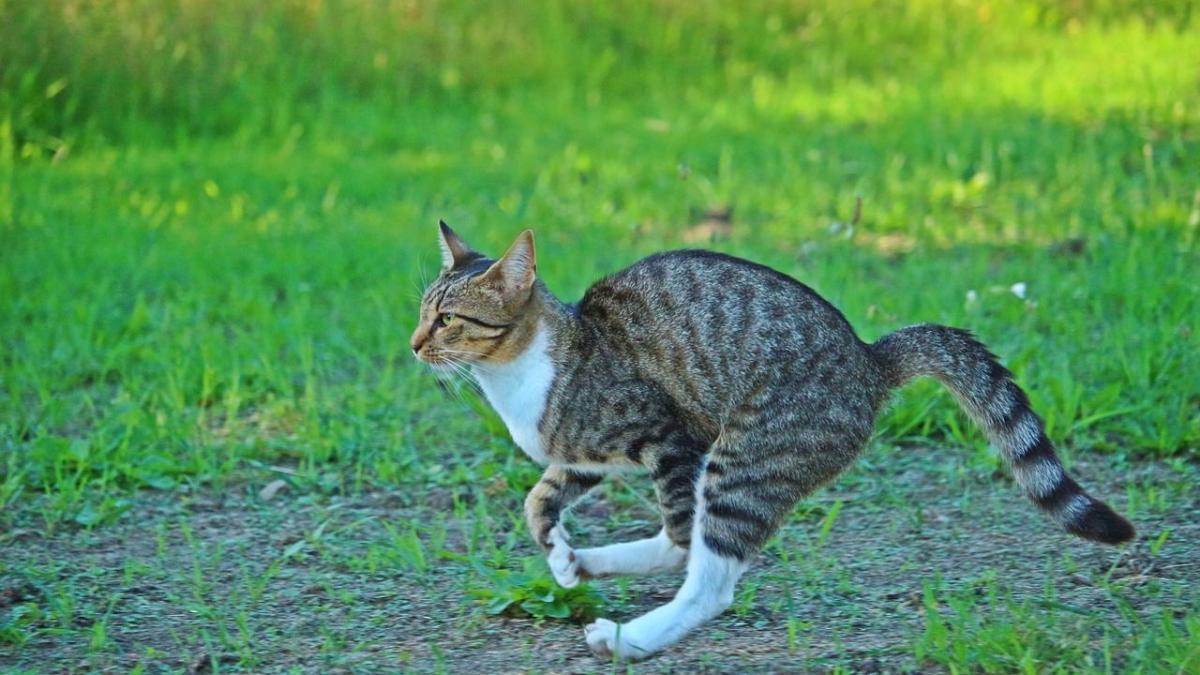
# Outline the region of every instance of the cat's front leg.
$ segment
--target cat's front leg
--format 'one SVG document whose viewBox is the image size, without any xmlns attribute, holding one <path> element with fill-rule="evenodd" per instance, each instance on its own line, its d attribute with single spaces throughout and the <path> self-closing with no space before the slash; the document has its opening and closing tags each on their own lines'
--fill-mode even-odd
<svg viewBox="0 0 1200 675">
<path fill-rule="evenodd" d="M 667 435 L 661 442 L 642 445 L 641 453 L 651 473 L 658 494 L 663 520 L 663 528 L 656 537 L 573 551 L 564 545 L 557 560 L 564 575 L 579 574 L 595 577 L 626 575 L 644 575 L 681 570 L 686 566 L 693 522 L 696 482 L 703 456 L 704 446 L 684 434 Z"/>
<path fill-rule="evenodd" d="M 551 547 L 547 555 L 547 563 L 557 583 L 564 588 L 573 588 L 581 581 L 592 576 L 589 570 L 583 566 L 582 559 L 578 552 L 571 548 L 568 542 L 569 536 L 560 524 L 551 529 L 550 535 Z"/>
<path fill-rule="evenodd" d="M 568 588 L 577 585 L 587 572 L 581 568 L 579 556 L 569 545 L 568 536 L 560 521 L 563 512 L 573 503 L 601 481 L 601 476 L 570 470 L 558 465 L 550 465 L 525 500 L 525 511 L 528 527 L 535 540 L 547 553 L 547 561 L 558 584 Z"/>
<path fill-rule="evenodd" d="M 563 587 L 570 588 L 589 578 L 629 575 L 649 575 L 665 572 L 682 570 L 686 566 L 688 551 L 672 542 L 664 529 L 655 537 L 585 549 L 572 549 L 569 544 L 569 536 L 560 524 L 550 531 L 552 546 L 547 557 L 548 564 L 556 580 Z"/>
<path fill-rule="evenodd" d="M 573 551 L 575 563 L 587 577 L 600 577 L 626 575 L 648 575 L 662 572 L 682 570 L 686 565 L 688 550 L 673 542 L 664 527 L 655 537 L 604 546 Z"/>
</svg>

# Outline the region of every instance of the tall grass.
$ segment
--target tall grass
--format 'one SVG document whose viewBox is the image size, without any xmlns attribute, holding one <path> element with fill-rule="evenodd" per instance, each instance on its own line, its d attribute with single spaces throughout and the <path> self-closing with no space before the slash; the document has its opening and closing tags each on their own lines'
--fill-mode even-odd
<svg viewBox="0 0 1200 675">
<path fill-rule="evenodd" d="M 419 286 L 436 255 L 429 225 L 447 217 L 484 251 L 501 252 L 515 230 L 537 228 L 541 274 L 565 298 L 576 298 L 592 280 L 654 250 L 696 243 L 685 236 L 707 208 L 733 206 L 729 240 L 706 243 L 795 274 L 831 298 L 869 340 L 908 322 L 934 321 L 972 327 L 1006 358 L 1058 440 L 1139 457 L 1196 457 L 1200 427 L 1192 383 L 1199 378 L 1195 242 L 1200 226 L 1195 177 L 1200 112 L 1191 3 L 782 2 L 555 1 L 516 3 L 178 0 L 0 0 L 0 505 L 42 491 L 49 520 L 71 518 L 89 525 L 120 510 L 123 489 L 225 479 L 252 461 L 336 466 L 379 480 L 440 481 L 428 453 L 505 440 L 444 400 L 405 352 Z M 890 436 L 978 442 L 950 399 L 931 385 L 902 396 L 884 421 Z M 846 226 L 856 195 L 865 198 L 863 222 Z M 1029 286 L 1025 299 L 1008 290 L 1017 281 Z"/>
<path fill-rule="evenodd" d="M 1024 54 L 1030 33 L 1077 31 L 1082 22 L 1148 26 L 1144 39 L 1166 39 L 1191 25 L 1193 2 L 1085 2 L 1077 0 L 1005 3 L 922 0 L 916 2 L 756 0 L 744 3 L 668 0 L 532 0 L 516 3 L 445 0 L 0 0 L 0 119 L 11 117 L 16 138 L 52 150 L 84 140 L 177 140 L 198 135 L 287 135 L 298 125 L 336 127 L 353 104 L 386 112 L 425 98 L 449 102 L 529 90 L 579 98 L 704 96 L 782 81 L 823 92 L 848 83 L 935 77 L 953 64 L 970 63 L 976 54 Z"/>
</svg>

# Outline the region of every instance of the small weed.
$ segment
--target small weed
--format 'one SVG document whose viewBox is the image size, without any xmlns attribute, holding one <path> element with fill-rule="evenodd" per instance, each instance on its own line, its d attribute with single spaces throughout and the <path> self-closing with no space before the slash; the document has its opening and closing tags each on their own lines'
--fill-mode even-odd
<svg viewBox="0 0 1200 675">
<path fill-rule="evenodd" d="M 540 558 L 526 558 L 523 572 L 519 573 L 503 569 L 489 569 L 478 563 L 473 564 L 478 579 L 467 588 L 467 592 L 476 597 L 483 606 L 486 613 L 492 615 L 505 614 L 531 617 L 539 620 L 552 619 L 580 621 L 597 617 L 607 607 L 607 600 L 600 592 L 585 583 L 570 589 L 562 588 L 550 576 L 536 570 L 545 564 Z"/>
<path fill-rule="evenodd" d="M 812 623 L 799 620 L 793 617 L 789 617 L 786 622 L 787 634 L 787 647 L 789 652 L 795 652 L 802 648 L 800 640 L 802 631 L 806 632 L 812 628 Z"/>
<path fill-rule="evenodd" d="M 420 573 L 425 571 L 428 565 L 424 547 L 414 525 L 402 531 L 384 520 L 382 524 L 389 534 L 388 546 L 384 549 L 386 557 L 400 565 L 402 569 L 406 569 Z"/>
<path fill-rule="evenodd" d="M 1171 528 L 1165 528 L 1150 544 L 1149 549 L 1151 556 L 1158 556 L 1169 538 L 1172 532 Z"/>
<path fill-rule="evenodd" d="M 9 644 L 19 647 L 36 634 L 38 626 L 42 620 L 43 614 L 39 607 L 33 603 L 22 603 L 10 606 L 0 620 L 0 644 Z"/>
<path fill-rule="evenodd" d="M 761 582 L 753 578 L 742 579 L 736 590 L 735 601 L 730 610 L 737 616 L 744 618 L 750 614 L 755 607 L 757 597 Z"/>
<path fill-rule="evenodd" d="M 843 506 L 843 501 L 839 499 L 832 506 L 822 519 L 817 540 L 817 547 L 825 546 L 824 545 L 830 534 L 835 524 Z"/>
</svg>

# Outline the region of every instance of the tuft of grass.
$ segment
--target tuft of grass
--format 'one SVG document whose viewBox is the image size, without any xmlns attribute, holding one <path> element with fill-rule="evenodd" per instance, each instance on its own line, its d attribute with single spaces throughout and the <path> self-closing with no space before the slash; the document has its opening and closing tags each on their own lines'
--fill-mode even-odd
<svg viewBox="0 0 1200 675">
<path fill-rule="evenodd" d="M 968 588 L 944 589 L 938 581 L 923 585 L 924 630 L 914 643 L 914 655 L 919 663 L 936 663 L 954 672 L 1022 672 L 1031 674 L 1046 672 L 1118 672 L 1129 668 L 1139 670 L 1150 665 L 1165 672 L 1193 672 L 1200 664 L 1200 649 L 1196 640 L 1200 635 L 1200 621 L 1193 613 L 1178 617 L 1168 610 L 1146 614 L 1124 611 L 1125 622 L 1114 623 L 1092 608 L 1076 606 L 1058 600 L 1054 586 L 1047 584 L 1042 598 L 1016 600 L 992 578 Z M 1126 604 L 1117 588 L 1112 590 L 1114 601 Z"/>
<path fill-rule="evenodd" d="M 1151 104 L 1158 115 L 1194 117 L 1196 110 L 1178 109 L 1172 91 L 1191 82 L 1182 55 L 1196 51 L 1191 3 L 1065 3 L 1047 0 L 1017 5 L 855 0 L 839 3 L 760 0 L 745 4 L 559 0 L 536 0 L 511 7 L 461 1 L 345 3 L 273 0 L 248 5 L 234 0 L 87 2 L 45 0 L 0 4 L 0 105 L 27 151 L 61 156 L 77 144 L 95 141 L 170 142 L 200 136 L 274 137 L 289 143 L 334 132 L 402 147 L 429 129 L 394 123 L 393 112 L 423 100 L 445 108 L 479 105 L 535 89 L 592 106 L 631 97 L 699 102 L 718 92 L 742 91 L 759 108 L 782 114 L 876 120 L 898 106 L 925 105 L 930 86 L 942 84 L 955 99 L 986 97 L 1073 118 L 1094 108 Z M 968 207 L 985 197 L 995 173 L 949 177 L 931 186 L 938 198 Z M 1017 148 L 1000 145 L 993 155 L 1002 162 Z M 1102 77 L 1086 77 L 1098 61 L 1106 64 Z M 1159 86 L 1147 92 L 1147 78 Z"/>
<path fill-rule="evenodd" d="M 36 626 L 42 621 L 42 612 L 35 603 L 19 603 L 7 608 L 3 618 L 0 622 L 0 643 L 20 647 L 36 634 Z"/>
<path fill-rule="evenodd" d="M 596 618 L 607 608 L 607 600 L 599 591 L 585 583 L 569 589 L 561 587 L 545 571 L 545 562 L 540 558 L 525 558 L 522 573 L 504 569 L 491 569 L 477 562 L 473 564 L 477 579 L 470 582 L 466 590 L 482 604 L 487 615 L 507 614 L 517 616 L 526 616 L 539 620 L 551 619 L 579 621 Z"/>
</svg>

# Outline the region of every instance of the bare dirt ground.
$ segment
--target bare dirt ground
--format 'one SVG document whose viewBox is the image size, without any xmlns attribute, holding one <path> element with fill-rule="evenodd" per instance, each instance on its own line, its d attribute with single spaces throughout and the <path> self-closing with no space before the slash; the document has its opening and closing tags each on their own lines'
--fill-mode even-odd
<svg viewBox="0 0 1200 675">
<path fill-rule="evenodd" d="M 455 509 L 446 502 L 462 497 L 407 488 L 342 497 L 285 491 L 264 502 L 255 485 L 197 494 L 144 493 L 118 522 L 91 530 L 61 529 L 47 536 L 32 525 L 9 532 L 0 552 L 0 617 L 21 605 L 37 609 L 23 645 L 0 643 L 0 669 L 37 672 L 222 671 L 282 672 L 598 672 L 613 668 L 589 655 L 578 623 L 486 615 L 466 590 L 478 580 L 465 560 L 433 556 L 416 565 L 396 553 L 397 526 L 443 522 L 446 535 L 436 547 L 465 556 L 481 509 Z M 979 475 L 952 451 L 900 448 L 873 452 L 851 473 L 804 504 L 744 579 L 733 609 L 668 652 L 636 666 L 637 672 L 941 671 L 929 658 L 918 661 L 913 646 L 926 626 L 924 592 L 979 599 L 975 611 L 986 621 L 1019 621 L 1011 606 L 1056 613 L 1041 630 L 1054 636 L 1118 625 L 1160 611 L 1195 612 L 1200 574 L 1200 521 L 1194 467 L 1153 464 L 1076 463 L 1073 470 L 1092 490 L 1123 510 L 1132 504 L 1140 541 L 1121 551 L 1066 536 L 1019 497 L 1007 479 Z M 655 529 L 652 515 L 641 505 L 605 504 L 603 494 L 589 497 L 573 517 L 578 546 L 646 535 Z M 609 598 L 609 618 L 628 619 L 670 599 L 679 578 L 592 581 Z M 513 527 L 521 496 L 513 489 L 488 503 L 490 536 L 516 559 L 536 552 Z M 845 504 L 821 541 L 822 520 L 839 500 Z M 1168 528 L 1166 544 L 1150 546 Z"/>
</svg>

